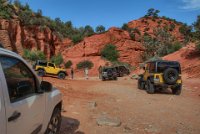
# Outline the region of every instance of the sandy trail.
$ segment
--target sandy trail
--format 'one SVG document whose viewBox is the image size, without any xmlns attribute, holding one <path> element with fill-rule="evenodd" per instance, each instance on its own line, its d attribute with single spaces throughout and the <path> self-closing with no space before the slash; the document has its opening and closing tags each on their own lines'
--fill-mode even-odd
<svg viewBox="0 0 200 134">
<path fill-rule="evenodd" d="M 126 78 L 122 78 L 117 81 L 107 81 L 103 82 L 97 79 L 87 80 L 59 80 L 55 78 L 47 78 L 46 76 L 45 80 L 52 82 L 56 87 L 60 89 L 63 94 L 63 106 L 64 110 L 62 111 L 63 119 L 61 130 L 61 134 L 131 134 L 135 133 L 144 134 L 200 134 L 200 79 L 188 79 L 184 80 L 183 93 L 179 96 L 173 96 L 169 90 L 162 92 L 158 92 L 152 95 L 148 94 L 143 90 L 137 90 L 137 81 Z M 120 127 L 102 126 L 97 126 L 96 120 L 101 116 L 105 116 L 120 119 L 121 123 Z"/>
</svg>

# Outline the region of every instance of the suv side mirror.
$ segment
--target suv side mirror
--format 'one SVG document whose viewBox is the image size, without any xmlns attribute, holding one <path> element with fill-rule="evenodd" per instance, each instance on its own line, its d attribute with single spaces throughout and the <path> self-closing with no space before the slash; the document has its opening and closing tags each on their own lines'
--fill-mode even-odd
<svg viewBox="0 0 200 134">
<path fill-rule="evenodd" d="M 42 81 L 40 86 L 42 90 L 48 92 L 52 91 L 52 84 L 46 81 Z"/>
</svg>

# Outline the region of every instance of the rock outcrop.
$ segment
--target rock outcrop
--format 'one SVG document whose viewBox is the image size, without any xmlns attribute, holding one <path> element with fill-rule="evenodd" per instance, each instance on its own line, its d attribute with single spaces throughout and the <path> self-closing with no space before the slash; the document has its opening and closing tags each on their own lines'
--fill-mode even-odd
<svg viewBox="0 0 200 134">
<path fill-rule="evenodd" d="M 0 19 L 0 41 L 3 45 L 4 47 L 8 49 L 16 52 L 22 55 L 23 53 L 23 49 L 38 50 L 40 50 L 44 52 L 48 59 L 49 58 L 58 53 L 62 50 L 68 45 L 71 44 L 71 40 L 67 39 L 61 40 L 55 33 L 51 31 L 48 27 L 42 28 L 38 26 L 23 26 L 21 25 L 19 20 L 15 19 L 11 20 L 8 20 Z"/>
<path fill-rule="evenodd" d="M 184 39 L 184 36 L 180 33 L 179 29 L 181 25 L 181 24 L 176 23 L 173 21 L 168 20 L 161 18 L 157 18 L 155 19 L 151 17 L 146 18 L 144 17 L 137 20 L 134 20 L 129 22 L 128 25 L 129 28 L 135 28 L 141 33 L 139 34 L 135 31 L 136 40 L 139 40 L 141 36 L 145 34 L 145 33 L 151 36 L 155 37 L 155 35 L 154 30 L 158 28 L 161 28 L 168 29 L 168 30 L 172 36 L 174 36 L 176 40 L 181 41 L 185 40 Z"/>
<path fill-rule="evenodd" d="M 185 77 L 190 78 L 200 78 L 200 61 L 199 56 L 200 58 L 200 52 L 196 49 L 196 45 L 192 43 L 189 44 L 185 47 L 184 47 L 178 51 L 175 52 L 164 57 L 163 58 L 163 59 L 168 60 L 172 60 L 179 61 L 181 65 L 182 71 L 182 72 L 188 76 Z"/>
<path fill-rule="evenodd" d="M 156 20 L 152 20 L 152 18 L 140 18 L 142 19 L 135 20 L 128 23 L 129 28 L 136 28 L 140 34 L 135 34 L 135 39 L 132 38 L 128 32 L 118 28 L 113 27 L 104 33 L 92 35 L 92 36 L 84 38 L 84 40 L 77 44 L 73 44 L 71 40 L 67 38 L 60 39 L 58 35 L 49 28 L 48 27 L 32 26 L 23 26 L 18 19 L 14 19 L 10 20 L 0 19 L 0 41 L 4 46 L 4 47 L 8 49 L 16 52 L 22 55 L 23 53 L 23 49 L 38 50 L 43 51 L 48 59 L 53 56 L 61 53 L 63 57 L 65 62 L 71 60 L 74 68 L 76 68 L 76 64 L 84 60 L 89 60 L 94 63 L 94 67 L 90 71 L 90 75 L 97 75 L 99 66 L 105 65 L 109 62 L 101 58 L 101 51 L 104 46 L 108 44 L 112 44 L 116 46 L 118 51 L 120 55 L 119 57 L 119 61 L 128 63 L 133 66 L 137 66 L 142 60 L 142 54 L 144 53 L 145 49 L 142 44 L 141 41 L 142 36 L 146 33 L 152 36 L 155 36 L 153 32 L 154 28 L 161 27 L 170 26 L 171 24 L 176 26 L 171 31 L 172 35 L 180 41 L 183 40 L 183 37 L 179 31 L 179 25 L 175 23 L 161 18 L 157 18 Z M 76 70 L 74 71 L 81 72 Z"/>
<path fill-rule="evenodd" d="M 74 68 L 76 64 L 74 64 L 84 60 L 89 60 L 93 62 L 94 66 L 91 70 L 91 74 L 93 75 L 97 74 L 97 69 L 98 71 L 99 66 L 103 66 L 105 65 L 107 61 L 106 61 L 101 58 L 101 54 L 100 54 L 103 47 L 108 44 L 112 44 L 116 46 L 118 51 L 119 51 L 120 56 L 119 57 L 119 61 L 128 63 L 134 66 L 138 65 L 142 60 L 141 56 L 145 49 L 144 48 L 140 42 L 133 41 L 130 37 L 128 32 L 120 29 L 118 28 L 113 28 L 115 27 L 111 28 L 106 32 L 101 34 L 94 35 L 90 37 L 85 38 L 83 41 L 70 48 L 66 49 L 62 53 L 63 56 L 65 60 L 71 60 L 74 66 Z"/>
</svg>

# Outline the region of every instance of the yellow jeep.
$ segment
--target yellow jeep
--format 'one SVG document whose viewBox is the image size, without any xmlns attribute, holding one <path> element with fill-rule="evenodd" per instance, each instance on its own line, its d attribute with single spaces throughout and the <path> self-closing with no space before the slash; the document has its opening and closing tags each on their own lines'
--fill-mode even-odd
<svg viewBox="0 0 200 134">
<path fill-rule="evenodd" d="M 138 88 L 140 89 L 144 89 L 148 92 L 147 93 L 153 94 L 157 89 L 171 88 L 172 89 L 172 93 L 176 95 L 180 95 L 181 93 L 182 88 L 181 69 L 179 62 L 175 61 L 169 61 L 159 60 L 155 60 L 157 61 L 152 61 L 145 63 L 145 65 L 143 68 L 145 72 L 142 74 L 141 74 L 139 79 L 138 80 Z"/>
<path fill-rule="evenodd" d="M 68 75 L 67 74 L 66 70 L 61 68 L 57 68 L 55 64 L 50 62 L 39 60 L 37 60 L 33 67 L 35 71 L 37 71 L 39 76 L 52 75 L 57 75 L 59 79 L 66 79 L 64 78 Z"/>
</svg>

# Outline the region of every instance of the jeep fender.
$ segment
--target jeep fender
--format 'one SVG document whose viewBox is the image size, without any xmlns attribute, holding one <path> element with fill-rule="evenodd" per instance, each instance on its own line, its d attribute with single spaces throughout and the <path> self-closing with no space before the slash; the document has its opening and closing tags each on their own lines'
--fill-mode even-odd
<svg viewBox="0 0 200 134">
<path fill-rule="evenodd" d="M 62 106 L 62 95 L 58 89 L 54 88 L 53 88 L 51 92 L 45 92 L 46 100 L 45 99 L 46 106 L 44 116 L 44 120 L 43 125 L 42 132 L 45 132 L 47 128 L 49 122 L 51 118 L 53 112 L 56 107 L 59 107 L 61 110 Z"/>
<path fill-rule="evenodd" d="M 45 71 L 45 69 L 43 68 L 37 68 L 37 70 L 35 71 L 41 70 Z"/>
</svg>

